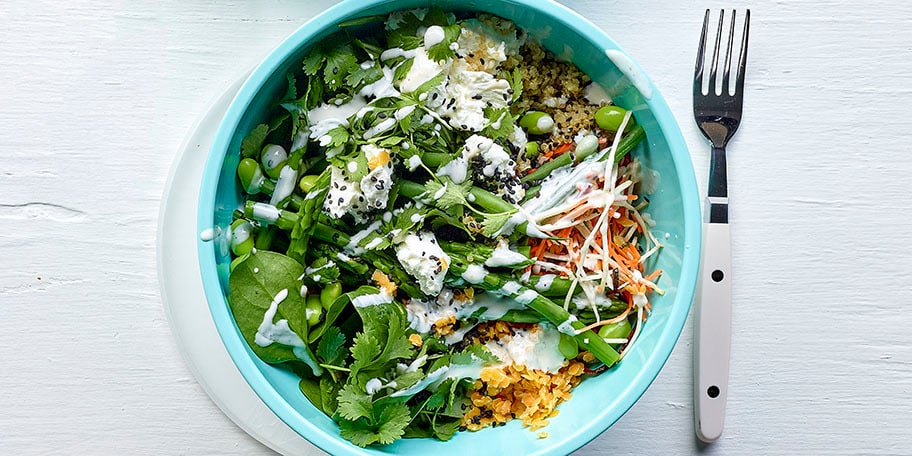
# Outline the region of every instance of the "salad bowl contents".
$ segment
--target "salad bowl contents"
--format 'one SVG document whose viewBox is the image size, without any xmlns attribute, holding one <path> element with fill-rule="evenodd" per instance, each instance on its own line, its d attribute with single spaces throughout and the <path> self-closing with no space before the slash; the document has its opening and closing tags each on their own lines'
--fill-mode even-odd
<svg viewBox="0 0 912 456">
<path fill-rule="evenodd" d="M 691 272 L 672 260 L 673 278 L 663 271 L 664 245 L 674 242 L 667 228 L 658 236 L 663 207 L 669 207 L 669 218 L 679 217 L 681 194 L 652 208 L 652 195 L 662 201 L 660 177 L 650 160 L 649 144 L 667 145 L 662 129 L 646 129 L 657 122 L 652 112 L 624 109 L 598 82 L 567 59 L 555 56 L 537 37 L 509 19 L 485 12 L 454 12 L 434 7 L 380 11 L 343 20 L 283 66 L 283 87 L 259 98 L 256 114 L 233 126 L 227 156 L 222 149 L 218 188 L 235 188 L 236 209 L 216 208 L 207 225 L 228 227 L 203 246 L 216 250 L 222 299 L 213 306 L 231 318 L 233 333 L 220 326 L 223 339 L 243 340 L 245 353 L 256 358 L 257 372 L 243 372 L 256 391 L 287 422 L 302 418 L 308 425 L 295 429 L 325 449 L 329 428 L 350 443 L 349 449 L 452 439 L 457 433 L 518 423 L 538 440 L 549 440 L 549 425 L 577 389 L 622 370 L 630 353 L 637 353 L 632 378 L 657 374 L 643 368 L 644 353 L 655 352 L 655 339 L 641 350 L 639 340 L 680 333 L 681 310 L 662 309 L 653 324 L 653 310 L 679 301 L 661 300 L 666 288 L 692 293 Z M 624 396 L 631 383 L 598 393 L 606 410 Z M 281 392 L 273 379 L 260 388 L 264 369 L 285 385 Z M 650 90 L 636 74 L 628 74 L 639 93 Z M 557 439 L 565 450 L 581 446 L 579 439 Z M 616 65 L 622 53 L 605 51 Z M 671 246 L 679 262 L 682 250 Z"/>
</svg>

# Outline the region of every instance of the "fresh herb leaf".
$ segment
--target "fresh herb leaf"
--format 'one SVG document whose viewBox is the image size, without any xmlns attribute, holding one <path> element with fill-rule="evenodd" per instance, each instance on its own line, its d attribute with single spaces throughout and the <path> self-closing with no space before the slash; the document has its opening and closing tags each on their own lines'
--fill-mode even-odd
<svg viewBox="0 0 912 456">
<path fill-rule="evenodd" d="M 346 78 L 346 83 L 353 88 L 373 83 L 383 77 L 383 72 L 379 64 L 375 64 L 367 67 L 360 66 L 349 74 Z"/>
<path fill-rule="evenodd" d="M 432 46 L 427 49 L 428 58 L 432 61 L 436 62 L 450 58 L 454 58 L 456 54 L 454 49 L 450 46 L 457 41 L 461 32 L 461 26 L 457 24 L 453 24 L 442 26 L 444 33 L 444 37 L 442 41 Z"/>
<path fill-rule="evenodd" d="M 325 135 L 318 138 L 320 145 L 329 149 L 331 149 L 345 145 L 348 141 L 350 137 L 350 133 L 344 126 L 340 125 L 329 130 Z M 324 140 L 324 138 L 328 138 L 328 140 Z"/>
<path fill-rule="evenodd" d="M 371 419 L 364 417 L 353 420 L 342 419 L 339 424 L 342 436 L 358 446 L 365 447 L 374 443 L 388 444 L 393 442 L 401 437 L 412 418 L 408 407 L 400 401 L 389 401 L 381 400 L 374 404 Z"/>
<path fill-rule="evenodd" d="M 403 434 L 404 430 L 411 420 L 411 416 L 409 408 L 404 403 L 388 402 L 383 405 L 380 409 L 377 419 L 380 425 L 376 432 L 377 436 L 377 441 L 382 444 L 389 444 L 400 438 Z M 383 402 L 379 401 L 377 405 Z"/>
<path fill-rule="evenodd" d="M 267 136 L 270 132 L 269 125 L 265 124 L 259 124 L 242 140 L 241 147 L 241 158 L 253 158 L 259 161 L 259 157 Z"/>
<path fill-rule="evenodd" d="M 371 396 L 364 392 L 354 384 L 348 383 L 340 391 L 338 397 L 338 413 L 344 418 L 353 421 L 363 417 L 368 418 L 372 417 L 373 413 L 372 400 Z"/>
<path fill-rule="evenodd" d="M 322 75 L 323 82 L 330 91 L 334 91 L 344 86 L 347 76 L 359 68 L 358 59 L 348 37 L 343 34 L 335 34 L 323 40 L 311 50 L 309 54 L 303 59 L 302 66 L 304 73 L 310 76 Z"/>
<path fill-rule="evenodd" d="M 515 67 L 512 73 L 512 78 L 509 80 L 511 88 L 513 91 L 512 98 L 512 102 L 516 102 L 520 97 L 523 90 L 523 86 L 521 69 L 519 67 Z"/>
<path fill-rule="evenodd" d="M 509 108 L 505 107 L 503 108 L 485 108 L 484 113 L 487 122 L 481 134 L 494 140 L 508 137 L 514 133 L 516 117 L 509 112 Z"/>
<path fill-rule="evenodd" d="M 487 237 L 492 237 L 496 235 L 516 211 L 509 211 L 507 212 L 492 214 L 487 214 L 482 222 L 482 234 Z"/>
<path fill-rule="evenodd" d="M 326 364 L 338 366 L 343 366 L 346 355 L 346 350 L 344 350 L 344 346 L 346 339 L 337 326 L 329 326 L 320 339 L 319 344 L 317 348 L 316 355 L 320 359 Z"/>
<path fill-rule="evenodd" d="M 449 177 L 443 176 L 439 181 L 429 180 L 425 185 L 425 189 L 428 197 L 433 200 L 433 205 L 441 209 L 447 209 L 453 206 L 467 204 L 467 197 L 472 186 L 472 181 L 466 181 L 461 184 L 455 184 Z"/>
</svg>

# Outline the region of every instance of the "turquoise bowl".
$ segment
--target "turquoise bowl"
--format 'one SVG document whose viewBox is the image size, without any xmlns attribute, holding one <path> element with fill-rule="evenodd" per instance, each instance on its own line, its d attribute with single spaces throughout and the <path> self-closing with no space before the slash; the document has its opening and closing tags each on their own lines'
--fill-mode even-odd
<svg viewBox="0 0 912 456">
<path fill-rule="evenodd" d="M 512 20 L 554 53 L 570 59 L 604 88 L 617 104 L 634 111 L 638 122 L 646 129 L 648 139 L 635 152 L 647 167 L 659 174 L 657 190 L 649 196 L 656 236 L 666 244 L 654 266 L 665 270 L 660 282 L 667 294 L 653 298 L 653 310 L 637 343 L 618 366 L 600 375 L 583 381 L 545 429 L 550 437 L 541 439 L 518 422 L 477 432 L 461 432 L 448 442 L 425 439 L 407 439 L 388 446 L 361 449 L 341 438 L 336 424 L 317 409 L 300 393 L 296 376 L 290 372 L 261 362 L 248 347 L 234 322 L 227 302 L 229 253 L 225 242 L 202 242 L 198 244 L 202 279 L 211 313 L 226 349 L 249 385 L 279 418 L 312 443 L 331 454 L 520 454 L 525 455 L 568 454 L 591 441 L 619 419 L 649 387 L 668 358 L 685 324 L 694 290 L 699 261 L 700 231 L 700 208 L 695 178 L 685 141 L 665 100 L 639 66 L 603 31 L 573 11 L 555 2 L 540 0 L 469 1 L 465 0 L 421 1 L 352 0 L 340 3 L 301 26 L 262 61 L 242 86 L 223 118 L 206 164 L 199 192 L 198 230 L 229 226 L 233 212 L 242 200 L 235 173 L 242 137 L 263 119 L 268 105 L 285 91 L 285 71 L 300 64 L 309 47 L 336 30 L 337 23 L 359 17 L 387 13 L 394 10 L 435 5 L 447 10 L 489 12 Z"/>
</svg>

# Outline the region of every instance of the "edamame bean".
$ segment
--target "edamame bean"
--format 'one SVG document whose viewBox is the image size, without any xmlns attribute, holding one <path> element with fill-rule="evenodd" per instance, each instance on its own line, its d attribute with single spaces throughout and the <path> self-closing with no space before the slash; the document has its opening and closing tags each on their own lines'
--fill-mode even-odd
<svg viewBox="0 0 912 456">
<path fill-rule="evenodd" d="M 599 144 L 597 136 L 593 134 L 587 134 L 582 137 L 575 143 L 574 156 L 577 160 L 581 160 L 595 152 L 597 149 Z"/>
<path fill-rule="evenodd" d="M 304 193 L 308 193 L 312 189 L 319 177 L 318 175 L 306 175 L 301 178 L 299 182 L 299 187 Z"/>
<path fill-rule="evenodd" d="M 626 109 L 613 105 L 609 105 L 599 108 L 595 114 L 595 120 L 599 127 L 605 130 L 612 131 L 617 131 L 627 113 Z M 634 118 L 631 116 L 624 131 L 626 131 L 635 124 Z"/>
<path fill-rule="evenodd" d="M 246 193 L 253 195 L 260 192 L 262 183 L 265 179 L 258 163 L 254 160 L 250 158 L 244 158 L 239 163 L 237 169 L 238 176 Z"/>
<path fill-rule="evenodd" d="M 578 354 L 578 343 L 575 337 L 571 336 L 567 334 L 561 333 L 558 348 L 559 352 L 567 359 L 574 359 Z"/>
<path fill-rule="evenodd" d="M 242 256 L 248 254 L 255 246 L 255 240 L 252 232 L 253 228 L 250 223 L 243 219 L 238 219 L 233 222 L 230 227 L 231 231 L 231 240 L 230 244 L 232 252 L 237 256 Z"/>
<path fill-rule="evenodd" d="M 328 311 L 331 307 L 333 303 L 341 294 L 342 290 L 342 286 L 340 282 L 335 282 L 328 285 L 321 290 L 320 295 L 320 300 L 322 307 Z"/>
<path fill-rule="evenodd" d="M 520 126 L 526 129 L 527 132 L 531 134 L 538 135 L 550 133 L 554 127 L 554 121 L 552 117 L 546 113 L 539 111 L 529 111 L 520 119 Z"/>
<path fill-rule="evenodd" d="M 630 334 L 632 328 L 630 322 L 626 319 L 616 323 L 601 326 L 598 332 L 598 335 L 603 338 L 610 339 L 614 339 L 627 338 Z"/>
<path fill-rule="evenodd" d="M 288 154 L 282 146 L 273 144 L 268 144 L 263 150 L 261 156 L 261 162 L 263 165 L 264 172 L 272 179 L 277 179 L 288 158 Z"/>
<path fill-rule="evenodd" d="M 305 315 L 309 326 L 314 326 L 320 322 L 320 318 L 323 311 L 323 308 L 320 297 L 316 295 L 309 295 L 306 300 L 305 309 Z"/>
<path fill-rule="evenodd" d="M 534 141 L 530 141 L 526 143 L 525 153 L 525 157 L 529 159 L 533 159 L 539 155 L 539 143 Z"/>
</svg>

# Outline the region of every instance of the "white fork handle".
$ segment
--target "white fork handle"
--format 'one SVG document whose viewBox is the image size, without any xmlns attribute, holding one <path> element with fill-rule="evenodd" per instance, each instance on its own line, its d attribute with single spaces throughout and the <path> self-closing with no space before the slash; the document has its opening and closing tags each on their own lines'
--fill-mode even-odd
<svg viewBox="0 0 912 456">
<path fill-rule="evenodd" d="M 731 249 L 729 225 L 725 223 L 704 223 L 701 266 L 697 291 L 695 296 L 696 306 L 695 332 L 696 338 L 694 364 L 696 376 L 694 380 L 695 394 L 695 421 L 696 435 L 704 442 L 713 442 L 721 436 L 723 428 L 728 387 L 731 339 Z"/>
</svg>

